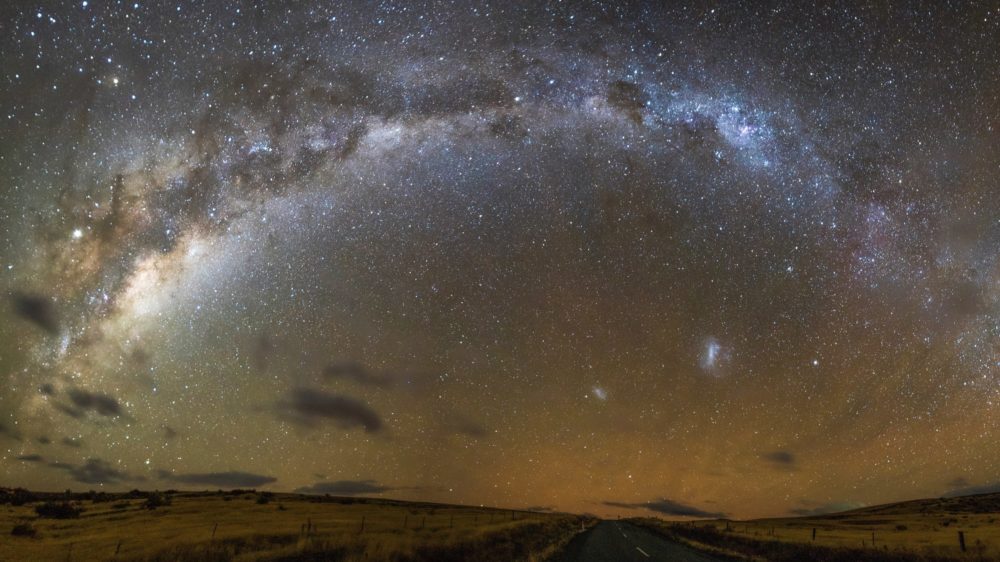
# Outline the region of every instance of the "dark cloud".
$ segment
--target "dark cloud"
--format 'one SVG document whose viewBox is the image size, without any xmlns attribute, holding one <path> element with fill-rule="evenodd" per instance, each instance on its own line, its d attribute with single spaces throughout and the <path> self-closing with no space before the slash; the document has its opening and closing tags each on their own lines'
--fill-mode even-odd
<svg viewBox="0 0 1000 562">
<path fill-rule="evenodd" d="M 368 369 L 363 365 L 359 363 L 351 361 L 332 363 L 326 367 L 323 372 L 324 376 L 328 379 L 337 379 L 348 380 L 363 386 L 371 386 L 383 388 L 391 386 L 395 383 L 395 379 L 392 375 L 381 373 L 375 373 Z"/>
<path fill-rule="evenodd" d="M 290 400 L 278 403 L 278 414 L 300 424 L 311 426 L 323 421 L 330 421 L 346 429 L 361 427 L 367 432 L 377 432 L 383 429 L 383 423 L 379 415 L 365 403 L 350 397 L 332 394 L 320 390 L 302 388 L 292 391 Z"/>
<path fill-rule="evenodd" d="M 174 439 L 178 436 L 178 432 L 170 426 L 163 425 L 163 436 L 165 440 L 170 441 Z"/>
<path fill-rule="evenodd" d="M 970 486 L 972 484 L 964 477 L 956 477 L 948 483 L 948 486 L 953 489 L 962 488 Z"/>
<path fill-rule="evenodd" d="M 77 465 L 61 462 L 48 463 L 50 467 L 67 471 L 74 481 L 86 484 L 113 484 L 141 479 L 130 475 L 126 471 L 119 470 L 106 461 L 95 458 L 91 458 L 81 465 Z"/>
<path fill-rule="evenodd" d="M 43 383 L 39 388 L 39 392 L 44 395 L 50 396 L 55 394 L 55 390 L 53 385 L 49 383 Z"/>
<path fill-rule="evenodd" d="M 331 482 L 318 482 L 312 485 L 296 489 L 295 492 L 305 494 L 326 494 L 344 496 L 348 496 L 372 494 L 377 494 L 394 489 L 394 488 L 382 485 L 373 480 L 363 480 L 359 481 L 343 480 Z"/>
<path fill-rule="evenodd" d="M 777 467 L 784 468 L 793 468 L 796 464 L 796 459 L 794 454 L 788 451 L 782 450 L 777 450 L 760 455 L 761 459 Z"/>
<path fill-rule="evenodd" d="M 62 445 L 75 448 L 79 448 L 82 447 L 82 442 L 80 439 L 68 437 L 63 437 L 61 441 Z"/>
<path fill-rule="evenodd" d="M 703 518 L 721 518 L 726 516 L 726 513 L 705 511 L 698 508 L 667 499 L 661 499 L 643 503 L 627 503 L 608 501 L 603 502 L 604 506 L 632 509 L 643 509 L 667 515 Z"/>
<path fill-rule="evenodd" d="M 803 501 L 806 506 L 790 510 L 790 514 L 797 516 L 816 516 L 842 512 L 862 508 L 865 504 L 853 502 L 833 502 L 820 505 L 809 506 L 811 502 Z"/>
<path fill-rule="evenodd" d="M 323 376 L 328 380 L 346 380 L 361 386 L 381 388 L 406 388 L 412 390 L 424 390 L 431 377 L 426 373 L 379 371 L 371 369 L 356 361 L 343 361 L 330 364 L 323 369 Z"/>
<path fill-rule="evenodd" d="M 266 371 L 268 367 L 271 357 L 276 349 L 275 342 L 265 334 L 261 334 L 254 342 L 251 357 L 254 368 L 260 371 Z"/>
<path fill-rule="evenodd" d="M 50 334 L 57 334 L 59 330 L 59 323 L 55 306 L 51 299 L 39 296 L 18 293 L 13 296 L 14 304 L 14 310 L 21 317 L 30 321 Z"/>
<path fill-rule="evenodd" d="M 15 430 L 4 424 L 0 423 L 0 437 L 3 437 L 17 441 L 21 441 L 21 436 Z"/>
<path fill-rule="evenodd" d="M 253 488 L 273 483 L 277 481 L 275 477 L 239 471 L 200 473 L 187 473 L 177 474 L 167 471 L 159 471 L 160 479 L 182 484 L 206 486 L 216 488 Z"/>
<path fill-rule="evenodd" d="M 338 363 L 332 363 L 323 370 L 323 375 L 328 379 L 344 379 L 365 386 L 387 387 L 393 383 L 392 377 L 388 375 L 378 374 L 374 373 L 361 364 L 355 361 L 343 361 Z"/>
<path fill-rule="evenodd" d="M 620 80 L 614 82 L 609 85 L 607 93 L 607 100 L 609 104 L 627 113 L 632 120 L 637 124 L 641 124 L 642 120 L 642 111 L 646 106 L 648 97 L 637 84 L 630 82 Z"/>
<path fill-rule="evenodd" d="M 54 407 L 67 414 L 78 419 L 82 418 L 91 411 L 105 417 L 117 417 L 124 416 L 123 410 L 117 399 L 105 394 L 72 387 L 66 392 L 73 405 L 55 403 Z"/>
<path fill-rule="evenodd" d="M 36 442 L 42 445 L 47 445 L 51 444 L 51 439 L 47 436 L 42 435 L 36 438 Z"/>
<path fill-rule="evenodd" d="M 945 492 L 944 497 L 953 497 L 973 495 L 993 493 L 1000 493 L 1000 482 L 996 482 L 978 485 L 971 485 L 968 481 L 963 478 L 957 478 L 951 482 L 952 488 Z"/>
<path fill-rule="evenodd" d="M 22 455 L 15 457 L 19 460 L 25 462 L 30 462 L 37 463 L 45 461 L 42 456 L 38 454 L 29 454 L 27 455 Z"/>
<path fill-rule="evenodd" d="M 445 422 L 446 428 L 449 432 L 474 438 L 479 439 L 489 436 L 489 430 L 482 424 L 464 415 L 454 413 L 445 417 Z"/>
</svg>

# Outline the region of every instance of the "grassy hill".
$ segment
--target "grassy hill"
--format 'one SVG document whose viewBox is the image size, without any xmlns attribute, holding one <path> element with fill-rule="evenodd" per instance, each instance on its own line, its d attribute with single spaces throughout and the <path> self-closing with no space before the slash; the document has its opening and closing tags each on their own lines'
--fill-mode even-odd
<svg viewBox="0 0 1000 562">
<path fill-rule="evenodd" d="M 208 492 L 48 494 L 0 490 L 0 560 L 142 560 L 169 561 L 234 560 L 436 560 L 543 560 L 593 521 L 574 515 L 504 510 L 386 500 L 261 493 L 250 490 Z"/>
<path fill-rule="evenodd" d="M 968 496 L 915 500 L 869 507 L 836 513 L 799 517 L 764 519 L 744 521 L 715 520 L 678 524 L 646 519 L 643 524 L 678 538 L 718 548 L 747 557 L 762 557 L 768 560 L 1000 560 L 1000 493 Z"/>
</svg>

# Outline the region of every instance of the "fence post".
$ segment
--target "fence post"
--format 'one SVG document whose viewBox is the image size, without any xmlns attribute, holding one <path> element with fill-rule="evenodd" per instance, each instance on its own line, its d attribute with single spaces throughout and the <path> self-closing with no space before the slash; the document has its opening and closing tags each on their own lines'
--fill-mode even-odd
<svg viewBox="0 0 1000 562">
<path fill-rule="evenodd" d="M 122 543 L 122 541 L 123 540 L 119 539 L 115 551 L 115 556 L 117 557 L 118 553 L 119 554 Z"/>
<path fill-rule="evenodd" d="M 214 541 L 215 535 L 216 537 L 216 532 L 218 527 L 218 523 L 216 522 L 214 525 L 211 537 L 211 541 Z"/>
<path fill-rule="evenodd" d="M 407 528 L 408 516 L 409 515 L 405 514 L 404 515 L 403 529 L 405 529 Z"/>
<path fill-rule="evenodd" d="M 876 543 L 875 532 L 873 529 L 872 534 L 872 546 L 875 547 Z"/>
<path fill-rule="evenodd" d="M 816 528 L 813 528 L 812 531 L 812 540 L 815 541 L 816 539 Z"/>
<path fill-rule="evenodd" d="M 363 514 L 362 518 L 359 533 L 360 534 L 364 532 L 365 524 L 365 517 Z"/>
<path fill-rule="evenodd" d="M 961 551 L 964 552 L 966 551 L 965 539 L 963 531 L 958 531 L 958 535 L 960 547 Z"/>
</svg>

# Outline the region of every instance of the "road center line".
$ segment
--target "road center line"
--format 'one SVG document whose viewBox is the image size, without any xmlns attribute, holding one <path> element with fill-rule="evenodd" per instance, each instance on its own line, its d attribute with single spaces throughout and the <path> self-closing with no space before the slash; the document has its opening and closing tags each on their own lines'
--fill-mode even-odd
<svg viewBox="0 0 1000 562">
<path fill-rule="evenodd" d="M 650 555 L 637 546 L 636 549 L 643 555 L 648 558 L 650 557 Z"/>
</svg>

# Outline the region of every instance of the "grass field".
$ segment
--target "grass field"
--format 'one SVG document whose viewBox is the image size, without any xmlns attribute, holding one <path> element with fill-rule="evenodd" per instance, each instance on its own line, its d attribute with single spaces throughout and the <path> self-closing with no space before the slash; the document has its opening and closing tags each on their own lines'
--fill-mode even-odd
<svg viewBox="0 0 1000 562">
<path fill-rule="evenodd" d="M 40 502 L 0 506 L 0 560 L 181 560 L 444 560 L 543 560 L 592 522 L 578 516 L 366 499 L 320 497 L 285 494 L 262 495 L 251 491 L 239 492 L 182 492 L 167 494 L 170 504 L 150 510 L 141 494 L 104 496 L 98 500 L 74 499 L 70 504 L 84 509 L 78 518 L 56 519 L 38 517 L 36 509 Z M 11 534 L 19 524 L 21 536 Z"/>
<path fill-rule="evenodd" d="M 715 520 L 678 524 L 646 519 L 642 523 L 690 540 L 736 552 L 751 558 L 756 556 L 770 560 L 795 559 L 806 556 L 814 560 L 834 559 L 855 560 L 881 559 L 944 560 L 1000 560 L 1000 493 L 964 497 L 917 500 L 819 516 L 738 521 Z M 964 537 L 965 551 L 961 547 L 959 533 Z"/>
</svg>

